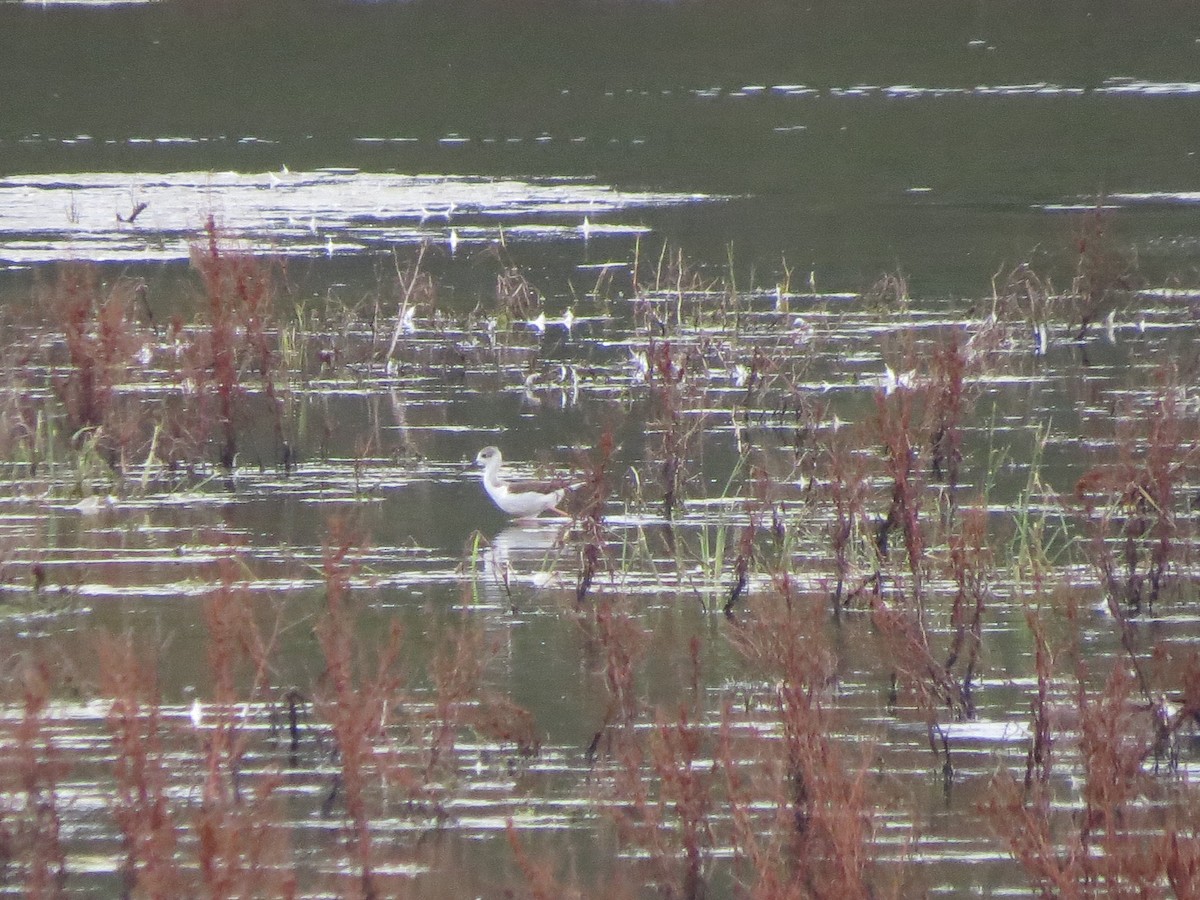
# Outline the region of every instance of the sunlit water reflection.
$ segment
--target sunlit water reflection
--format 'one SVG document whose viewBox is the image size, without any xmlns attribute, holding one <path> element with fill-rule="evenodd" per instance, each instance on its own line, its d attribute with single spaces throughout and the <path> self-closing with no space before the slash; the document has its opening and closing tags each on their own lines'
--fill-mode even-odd
<svg viewBox="0 0 1200 900">
<path fill-rule="evenodd" d="M 713 200 L 702 195 L 623 191 L 571 179 L 538 183 L 457 176 L 405 176 L 340 170 L 300 173 L 285 171 L 268 173 L 78 174 L 0 178 L 0 262 L 18 265 L 70 259 L 104 262 L 186 261 L 198 224 L 211 218 L 227 237 L 256 252 L 289 255 L 332 255 L 371 252 L 430 240 L 454 250 L 483 247 L 504 235 L 513 240 L 598 239 L 642 234 L 649 230 L 636 221 L 639 210 Z"/>
</svg>

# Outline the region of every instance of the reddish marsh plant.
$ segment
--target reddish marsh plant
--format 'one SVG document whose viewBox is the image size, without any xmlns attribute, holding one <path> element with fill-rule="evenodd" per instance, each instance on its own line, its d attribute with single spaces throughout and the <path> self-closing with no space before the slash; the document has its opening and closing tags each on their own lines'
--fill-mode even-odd
<svg viewBox="0 0 1200 900">
<path fill-rule="evenodd" d="M 1155 746 L 1147 712 L 1131 702 L 1136 680 L 1119 661 L 1100 688 L 1087 688 L 1088 672 L 1082 665 L 1076 674 L 1075 718 L 1080 770 L 1080 790 L 1075 810 L 1063 811 L 1063 802 L 1053 802 L 1048 782 L 1040 778 L 1024 789 L 1006 769 L 993 776 L 988 799 L 981 805 L 991 824 L 1042 895 L 1060 897 L 1122 896 L 1191 898 L 1200 882 L 1200 834 L 1195 816 L 1195 789 L 1183 781 L 1161 783 L 1146 772 L 1144 765 Z"/>
<path fill-rule="evenodd" d="M 242 788 L 242 762 L 247 749 L 247 739 L 241 728 L 242 710 L 250 707 L 238 685 L 248 679 L 252 698 L 267 689 L 271 662 L 279 627 L 271 634 L 264 634 L 258 625 L 248 589 L 237 582 L 238 565 L 232 556 L 219 561 L 220 584 L 204 601 L 204 617 L 208 633 L 207 659 L 212 682 L 212 702 L 200 708 L 205 719 L 205 768 L 200 807 L 195 824 L 201 877 L 206 888 L 216 896 L 292 896 L 296 889 L 285 828 L 279 820 L 282 813 L 272 797 L 279 780 L 269 776 L 254 786 L 248 798 Z"/>
<path fill-rule="evenodd" d="M 1183 489 L 1197 470 L 1197 442 L 1195 423 L 1185 418 L 1179 404 L 1180 393 L 1169 373 L 1162 375 L 1148 415 L 1132 411 L 1117 417 L 1116 462 L 1095 466 L 1079 480 L 1075 492 L 1091 536 L 1091 559 L 1117 617 L 1122 615 L 1118 605 L 1135 614 L 1144 606 L 1152 612 L 1169 580 L 1170 572 L 1188 543 L 1190 519 L 1179 510 Z"/>
<path fill-rule="evenodd" d="M 584 505 L 576 519 L 583 532 L 581 555 L 581 568 L 576 590 L 576 602 L 581 603 L 586 599 L 594 578 L 599 569 L 605 546 L 603 519 L 605 505 L 611 491 L 609 479 L 612 465 L 612 457 L 616 447 L 612 428 L 604 428 L 594 452 L 586 459 L 584 467 L 585 481 L 578 493 L 583 497 Z"/>
<path fill-rule="evenodd" d="M 374 809 L 388 796 L 373 786 L 398 787 L 408 803 L 433 803 L 436 814 L 443 815 L 434 786 L 451 782 L 455 773 L 456 744 L 463 729 L 513 744 L 522 755 L 536 754 L 539 741 L 530 714 L 483 684 L 486 665 L 495 652 L 469 622 L 451 630 L 430 664 L 434 700 L 430 711 L 416 714 L 402 688 L 401 653 L 404 648 L 399 625 L 394 622 L 372 662 L 356 645 L 361 635 L 351 608 L 351 587 L 362 545 L 360 537 L 337 521 L 331 527 L 322 563 L 326 589 L 326 608 L 315 629 L 325 664 L 315 707 L 328 723 L 335 742 L 339 772 L 325 805 L 327 810 L 339 801 L 347 819 L 346 835 L 356 875 L 352 892 L 361 898 L 386 895 L 382 877 L 377 870 Z M 426 747 L 423 765 L 405 761 L 401 742 L 407 737 Z"/>
<path fill-rule="evenodd" d="M 828 528 L 835 572 L 835 585 L 832 599 L 835 616 L 852 603 L 869 584 L 879 588 L 878 572 L 867 576 L 851 590 L 848 586 L 857 568 L 855 561 L 862 555 L 859 551 L 865 544 L 863 537 L 867 529 L 866 503 L 869 492 L 868 474 L 866 460 L 847 430 L 834 434 L 827 449 L 823 455 L 826 469 L 825 489 L 833 509 L 833 517 Z M 878 560 L 875 556 L 871 561 L 877 570 Z"/>
<path fill-rule="evenodd" d="M 1102 197 L 1092 209 L 1082 215 L 1077 221 L 1073 244 L 1075 263 L 1069 299 L 1073 307 L 1070 318 L 1078 328 L 1075 338 L 1078 342 L 1085 338 L 1091 324 L 1101 320 L 1127 298 L 1138 283 L 1136 256 L 1114 235 L 1111 212 L 1105 208 Z"/>
<path fill-rule="evenodd" d="M 521 840 L 513 821 L 509 819 L 506 824 L 506 835 L 515 862 L 523 877 L 525 890 L 524 895 L 536 900 L 583 900 L 583 894 L 578 888 L 565 886 L 554 874 L 555 862 L 534 858 Z M 511 896 L 514 892 L 508 891 L 506 895 Z M 607 896 L 613 896 L 607 891 Z"/>
<path fill-rule="evenodd" d="M 204 423 L 214 421 L 219 437 L 218 460 L 225 469 L 233 469 L 238 451 L 238 431 L 244 394 L 243 369 L 257 370 L 279 445 L 283 445 L 281 400 L 275 388 L 276 349 L 273 274 L 258 256 L 228 250 L 221 246 L 219 232 L 211 215 L 205 227 L 206 243 L 192 247 L 192 265 L 200 274 L 206 297 L 206 332 L 197 333 L 189 351 L 189 370 L 187 376 L 200 400 L 200 413 Z"/>
<path fill-rule="evenodd" d="M 750 569 L 755 557 L 755 537 L 762 528 L 765 514 L 769 506 L 770 482 L 766 469 L 753 465 L 751 472 L 751 498 L 749 504 L 749 521 L 742 527 L 737 544 L 737 552 L 734 559 L 734 583 L 722 611 L 727 618 L 732 617 L 734 609 L 748 589 Z M 782 529 L 782 523 L 776 513 L 775 520 Z M 777 512 L 774 507 L 770 507 L 773 512 Z"/>
<path fill-rule="evenodd" d="M 120 469 L 131 451 L 138 449 L 140 426 L 134 414 L 121 409 L 115 388 L 127 378 L 136 352 L 147 336 L 139 334 L 134 314 L 135 298 L 139 283 L 121 279 L 107 292 L 101 285 L 98 274 L 88 266 L 68 265 L 60 268 L 49 300 L 62 326 L 68 361 L 66 374 L 54 380 L 77 445 L 85 433 L 96 433 L 95 446 L 110 467 Z"/>
<path fill-rule="evenodd" d="M 1032 732 L 1023 785 L 1003 768 L 993 776 L 987 800 L 980 806 L 994 829 L 1042 896 L 1085 897 L 1097 896 L 1192 897 L 1200 883 L 1200 824 L 1196 817 L 1196 790 L 1172 768 L 1164 775 L 1151 763 L 1200 710 L 1200 656 L 1189 650 L 1178 660 L 1167 647 L 1156 648 L 1157 680 L 1178 686 L 1169 705 L 1166 691 L 1157 692 L 1155 702 L 1138 702 L 1134 693 L 1146 691 L 1146 677 L 1118 656 L 1106 673 L 1093 674 L 1081 640 L 1077 593 L 1069 590 L 1050 603 L 1026 604 L 1026 615 L 1035 639 L 1038 691 L 1032 705 Z M 1074 675 L 1064 679 L 1054 668 L 1059 659 L 1074 659 Z M 1046 620 L 1053 608 L 1064 611 L 1063 629 Z M 1048 637 L 1053 629 L 1062 632 L 1057 644 Z"/>
<path fill-rule="evenodd" d="M 876 545 L 881 561 L 889 557 L 890 535 L 898 531 L 904 543 L 908 583 L 897 572 L 889 591 L 876 596 L 872 614 L 888 645 L 900 680 L 911 690 L 926 718 L 931 747 L 936 754 L 939 741 L 946 756 L 943 772 L 951 776 L 948 741 L 938 722 L 938 709 L 945 705 L 955 717 L 971 716 L 973 708 L 969 691 L 979 647 L 972 639 L 963 675 L 959 677 L 952 671 L 968 633 L 981 635 L 981 620 L 986 592 L 986 535 L 983 520 L 972 520 L 973 535 L 951 540 L 952 569 L 959 585 L 952 612 L 957 637 L 946 663 L 938 659 L 927 606 L 928 542 L 921 516 L 923 484 L 917 429 L 922 405 L 927 419 L 942 423 L 943 436 L 956 430 L 961 401 L 961 362 L 956 349 L 949 357 L 940 390 L 924 384 L 917 388 L 900 383 L 888 391 L 876 391 L 876 420 L 884 455 L 884 470 L 892 489 L 887 515 L 878 525 Z"/>
<path fill-rule="evenodd" d="M 879 556 L 885 560 L 889 555 L 892 534 L 898 530 L 903 540 L 912 586 L 911 594 L 918 603 L 922 603 L 925 578 L 925 537 L 922 526 L 921 513 L 923 482 L 918 464 L 920 443 L 916 438 L 917 391 L 901 385 L 889 394 L 877 390 L 875 395 L 878 435 L 883 448 L 885 472 L 891 484 L 891 497 L 887 513 L 877 528 L 876 541 Z"/>
<path fill-rule="evenodd" d="M 387 642 L 380 651 L 373 672 L 360 674 L 354 644 L 354 617 L 349 609 L 351 580 L 357 568 L 355 560 L 362 546 L 360 537 L 340 522 L 334 522 L 324 551 L 322 565 L 326 595 L 325 611 L 315 628 L 325 665 L 317 706 L 329 724 L 336 746 L 340 770 L 325 807 L 329 808 L 339 795 L 348 821 L 347 836 L 351 858 L 357 872 L 354 894 L 366 899 L 382 895 L 375 869 L 368 782 L 372 771 L 387 777 L 388 771 L 378 771 L 385 760 L 376 754 L 376 744 L 383 742 L 388 712 L 396 703 L 401 680 L 395 669 L 402 643 L 398 624 L 393 624 Z"/>
<path fill-rule="evenodd" d="M 953 631 L 950 648 L 944 667 L 947 672 L 953 672 L 961 665 L 960 690 L 956 693 L 962 700 L 963 712 L 968 718 L 973 717 L 975 708 L 972 691 L 972 686 L 982 647 L 983 623 L 987 605 L 991 598 L 990 585 L 993 573 L 992 554 L 988 540 L 987 509 L 977 505 L 969 509 L 963 517 L 960 529 L 950 536 L 950 570 L 955 586 L 950 617 Z"/>
<path fill-rule="evenodd" d="M 1054 653 L 1049 640 L 1046 626 L 1038 606 L 1026 599 L 1023 603 L 1026 624 L 1034 641 L 1035 667 L 1038 689 L 1031 702 L 1031 736 L 1026 756 L 1024 786 L 1027 796 L 1032 796 L 1031 792 L 1035 786 L 1040 792 L 1048 790 L 1053 768 L 1054 737 L 1052 731 L 1050 698 L 1054 683 Z"/>
<path fill-rule="evenodd" d="M 593 611 L 589 619 L 583 622 L 588 651 L 596 658 L 596 664 L 602 673 L 607 702 L 601 724 L 588 749 L 588 759 L 594 759 L 604 739 L 631 735 L 640 708 L 636 682 L 638 666 L 645 652 L 649 635 L 620 598 L 603 595 L 590 607 Z"/>
<path fill-rule="evenodd" d="M 771 706 L 781 737 L 764 741 L 761 731 L 754 730 L 748 746 L 733 733 L 727 708 L 722 727 L 720 752 L 732 817 L 734 847 L 753 880 L 749 895 L 763 898 L 805 897 L 863 897 L 876 895 L 870 849 L 875 811 L 868 793 L 868 756 L 849 766 L 836 738 L 831 690 L 836 678 L 837 661 L 824 635 L 823 597 L 791 596 L 789 583 L 781 582 L 776 593 L 751 602 L 747 621 L 730 634 L 733 642 L 755 672 L 765 672 L 776 681 Z"/>
<path fill-rule="evenodd" d="M 710 311 L 714 282 L 708 283 L 687 263 L 681 251 L 672 251 L 664 244 L 654 274 L 652 287 L 646 288 L 641 282 L 638 259 L 633 266 L 637 300 L 635 318 L 639 329 L 647 338 L 646 351 L 638 355 L 651 393 L 653 428 L 660 437 L 658 457 L 660 464 L 659 480 L 663 493 L 663 516 L 671 521 L 682 502 L 688 474 L 686 466 L 690 441 L 704 426 L 704 414 L 688 416 L 688 368 L 694 361 L 703 364 L 703 353 L 687 341 L 685 331 L 689 315 L 697 325 Z M 724 296 L 736 305 L 736 293 L 730 289 Z M 724 317 L 726 308 L 724 300 L 718 312 Z"/>
<path fill-rule="evenodd" d="M 962 429 L 965 409 L 964 378 L 968 361 L 958 333 L 954 331 L 948 341 L 939 345 L 934 351 L 932 369 L 932 380 L 927 392 L 927 405 L 926 416 L 929 421 L 931 468 L 933 480 L 946 484 L 952 499 L 959 482 L 963 440 Z"/>
<path fill-rule="evenodd" d="M 655 871 L 655 881 L 665 896 L 690 900 L 706 895 L 706 871 L 713 843 L 712 816 L 715 801 L 712 792 L 716 779 L 711 757 L 705 729 L 689 722 L 686 707 L 679 708 L 677 719 L 669 720 L 660 714 L 648 740 L 648 756 L 639 742 L 629 741 L 623 745 L 614 788 L 618 802 L 612 808 L 623 840 L 646 850 Z"/>
<path fill-rule="evenodd" d="M 131 636 L 102 636 L 99 653 L 103 691 L 112 698 L 107 720 L 114 751 L 113 768 L 115 791 L 111 806 L 125 846 L 121 870 L 125 895 L 169 896 L 182 894 L 185 883 L 176 854 L 179 833 L 167 791 L 169 778 L 163 742 L 164 735 L 155 669 L 135 647 Z"/>
<path fill-rule="evenodd" d="M 424 780 L 429 783 L 452 774 L 457 735 L 465 727 L 487 737 L 515 745 L 522 757 L 537 754 L 540 742 L 530 714 L 498 692 L 488 689 L 484 682 L 487 665 L 495 655 L 495 647 L 487 645 L 481 632 L 469 621 L 464 620 L 446 634 L 435 655 L 431 668 L 434 692 L 434 701 L 430 719 L 431 733 Z"/>
<path fill-rule="evenodd" d="M 6 725 L 3 744 L 0 748 L 0 783 L 3 787 L 3 804 L 0 808 L 0 874 L 6 884 L 19 879 L 26 897 L 65 897 L 68 876 L 66 852 L 63 846 L 59 786 L 67 768 L 61 753 L 51 739 L 52 719 L 47 709 L 50 700 L 53 675 L 48 665 L 27 659 L 21 662 L 17 672 L 21 709 L 20 718 Z"/>
</svg>

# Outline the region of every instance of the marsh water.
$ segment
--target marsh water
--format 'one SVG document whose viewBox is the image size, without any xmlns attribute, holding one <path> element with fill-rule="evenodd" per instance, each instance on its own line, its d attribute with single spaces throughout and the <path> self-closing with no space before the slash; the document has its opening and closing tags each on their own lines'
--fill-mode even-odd
<svg viewBox="0 0 1200 900">
<path fill-rule="evenodd" d="M 464 734 L 436 809 L 385 806 L 374 828 L 408 863 L 388 862 L 402 892 L 474 896 L 513 876 L 506 823 L 593 892 L 616 870 L 631 893 L 670 893 L 661 871 L 638 868 L 654 852 L 616 839 L 596 735 L 611 727 L 610 667 L 577 600 L 584 541 L 568 520 L 508 523 L 464 464 L 494 443 L 520 472 L 580 469 L 612 435 L 603 565 L 592 591 L 619 604 L 639 630 L 632 729 L 647 731 L 686 702 L 715 749 L 720 727 L 770 732 L 774 677 L 747 664 L 721 611 L 732 590 L 736 537 L 757 514 L 750 466 L 765 471 L 792 586 L 806 596 L 828 596 L 832 583 L 824 451 L 920 379 L 946 335 L 991 335 L 1005 278 L 1025 262 L 1067 289 L 1092 214 L 1138 272 L 1080 339 L 1079 322 L 1031 311 L 970 375 L 959 502 L 986 510 L 997 556 L 971 716 L 942 716 L 954 775 L 930 746 L 927 713 L 895 686 L 867 608 L 827 615 L 837 683 L 827 700 L 847 768 L 866 759 L 877 798 L 871 854 L 912 893 L 1005 895 L 1029 891 L 1030 879 L 978 812 L 997 766 L 1026 767 L 1034 649 L 1022 605 L 1030 575 L 1006 568 L 1033 515 L 1048 547 L 1036 579 L 1080 588 L 1079 639 L 1098 669 L 1121 656 L 1122 639 L 1078 548 L 1069 497 L 1091 464 L 1121 447 L 1114 419 L 1145 420 L 1166 364 L 1176 362 L 1182 411 L 1193 417 L 1200 188 L 1200 10 L 1185 4 L 895 3 L 207 3 L 0 3 L 0 290 L 8 344 L 51 340 L 27 316 L 67 261 L 90 262 L 102 283 L 137 282 L 150 324 L 125 395 L 150 403 L 180 388 L 165 323 L 203 307 L 195 260 L 210 220 L 227 248 L 262 259 L 279 276 L 273 303 L 293 360 L 284 430 L 272 430 L 261 387 L 249 387 L 235 466 L 222 467 L 214 446 L 184 480 L 162 477 L 149 447 L 115 474 L 53 458 L 32 476 L 26 458 L 7 462 L 0 506 L 7 648 L 74 661 L 51 709 L 69 887 L 108 895 L 121 883 L 119 831 L 103 817 L 111 706 L 91 668 L 97 630 L 131 633 L 158 669 L 167 743 L 183 771 L 211 686 L 202 600 L 220 582 L 219 559 L 236 556 L 242 584 L 283 622 L 271 687 L 309 691 L 326 667 L 313 632 L 328 587 L 320 569 L 335 517 L 364 536 L 353 588 L 363 646 L 400 621 L 413 704 L 435 702 L 425 672 L 448 630 L 466 620 L 490 648 L 486 684 L 530 713 L 540 746 L 535 756 Z M 325 797 L 334 757 L 316 752 L 284 780 L 302 891 L 346 866 L 337 813 Z M 1135 622 L 1141 646 L 1189 647 L 1197 623 L 1190 559 L 1173 569 L 1180 591 Z M 662 436 L 676 411 L 686 437 L 678 506 L 664 507 Z M 746 887 L 729 842 L 716 837 L 705 858 L 708 892 L 723 897 Z M 750 599 L 779 589 L 763 548 L 748 578 Z M 415 298 L 403 289 L 417 265 L 436 288 Z M 280 767 L 266 752 L 243 765 L 251 775 Z M 3 364 L 14 385 L 30 363 L 19 354 Z M 925 515 L 949 508 L 931 479 Z M 65 375 L 47 369 L 40 388 L 49 397 Z M 1195 766 L 1195 746 L 1184 744 L 1175 772 Z M 953 592 L 940 573 L 931 589 L 942 605 Z M 185 809 L 198 789 L 180 783 L 176 799 Z M 271 729 L 265 705 L 245 726 Z M 440 856 L 414 850 L 436 833 Z M 1057 802 L 1080 802 L 1066 778 Z"/>
</svg>

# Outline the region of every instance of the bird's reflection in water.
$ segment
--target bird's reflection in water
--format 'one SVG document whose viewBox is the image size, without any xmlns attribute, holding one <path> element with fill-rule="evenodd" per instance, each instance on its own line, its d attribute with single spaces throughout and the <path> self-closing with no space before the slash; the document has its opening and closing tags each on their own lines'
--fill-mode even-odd
<svg viewBox="0 0 1200 900">
<path fill-rule="evenodd" d="M 483 553 L 484 572 L 488 582 L 500 586 L 508 593 L 514 584 L 529 583 L 536 587 L 543 587 L 553 582 L 555 575 L 555 563 L 563 548 L 567 529 L 560 523 L 530 523 L 512 524 L 497 534 Z"/>
</svg>

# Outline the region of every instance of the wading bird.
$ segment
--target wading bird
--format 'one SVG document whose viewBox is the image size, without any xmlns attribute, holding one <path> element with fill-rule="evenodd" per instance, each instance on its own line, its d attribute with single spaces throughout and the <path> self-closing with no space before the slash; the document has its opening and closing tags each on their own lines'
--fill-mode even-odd
<svg viewBox="0 0 1200 900">
<path fill-rule="evenodd" d="M 492 445 L 479 451 L 475 459 L 475 465 L 483 467 L 483 484 L 488 495 L 503 512 L 512 517 L 520 519 L 532 518 L 547 510 L 560 515 L 568 515 L 557 506 L 569 491 L 580 486 L 584 483 L 564 480 L 533 482 L 508 481 L 501 478 L 503 459 L 500 450 Z"/>
</svg>

